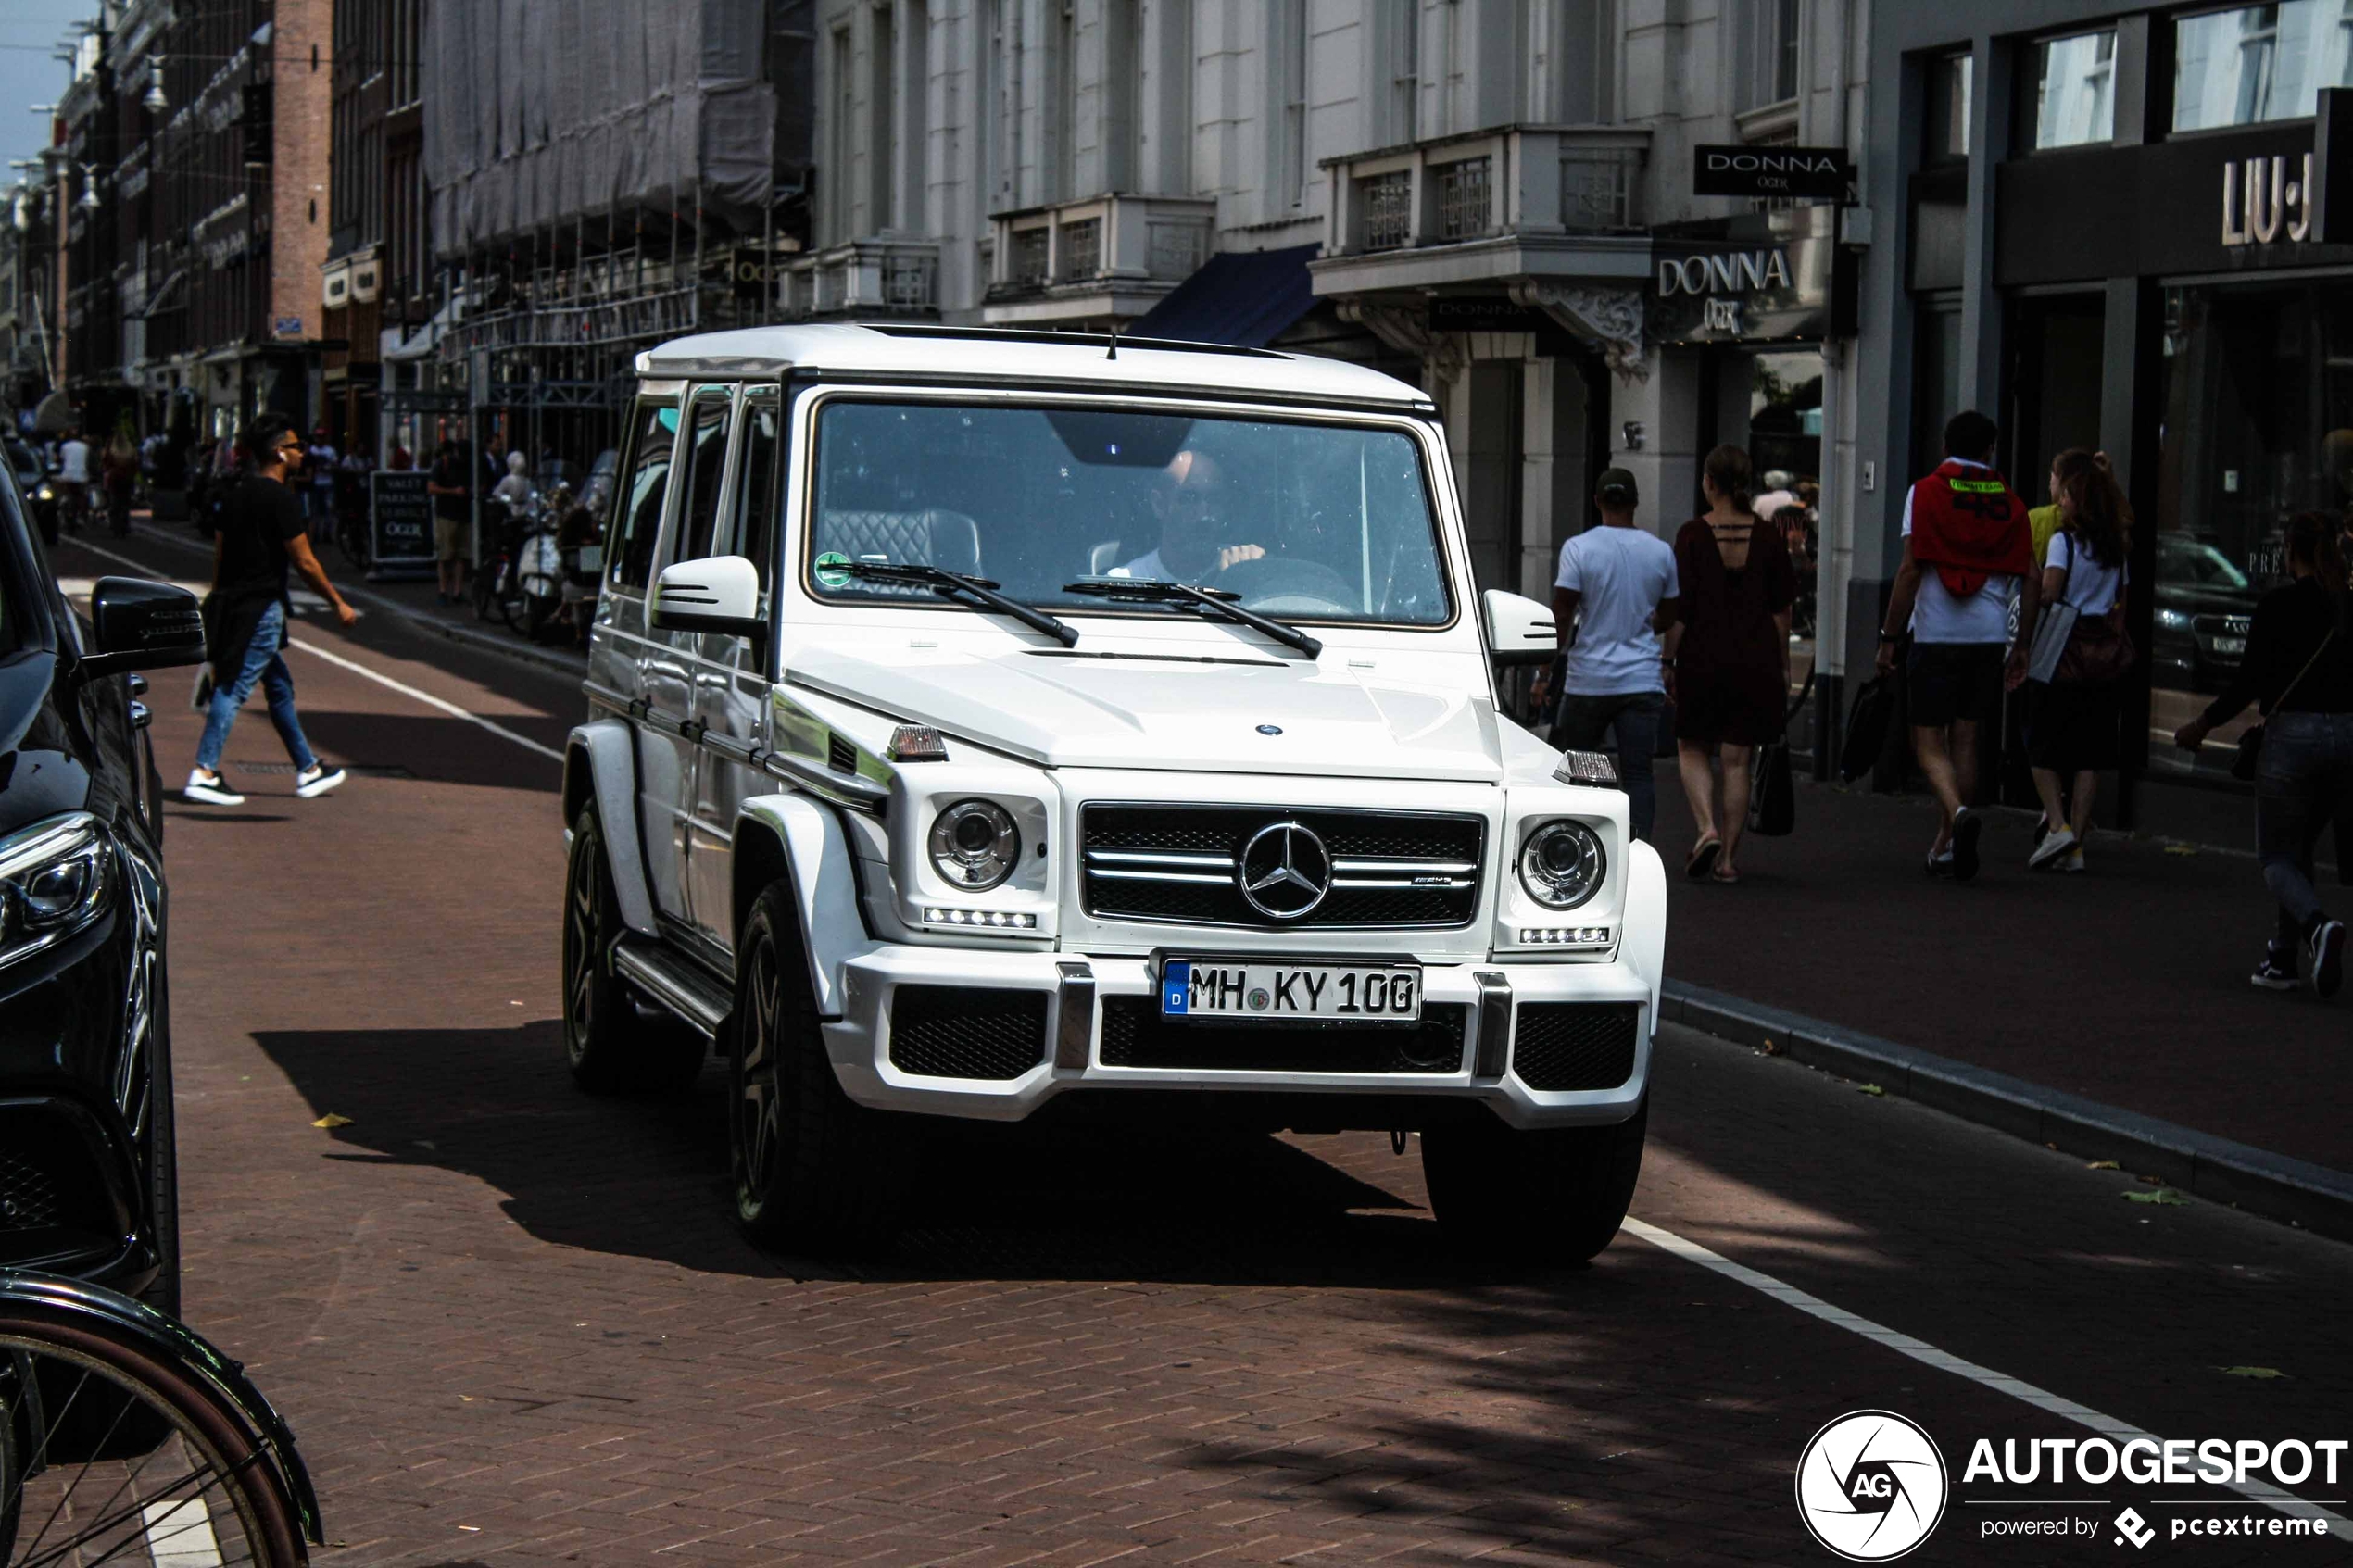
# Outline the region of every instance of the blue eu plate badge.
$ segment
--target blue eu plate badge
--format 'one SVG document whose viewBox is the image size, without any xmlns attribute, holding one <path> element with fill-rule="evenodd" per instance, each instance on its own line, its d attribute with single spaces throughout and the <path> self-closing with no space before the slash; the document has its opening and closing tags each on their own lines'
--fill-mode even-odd
<svg viewBox="0 0 2353 1568">
<path fill-rule="evenodd" d="M 1164 967 L 1162 985 L 1163 1016 L 1180 1016 L 1188 1013 L 1192 966 L 1190 960 L 1169 960 Z"/>
</svg>

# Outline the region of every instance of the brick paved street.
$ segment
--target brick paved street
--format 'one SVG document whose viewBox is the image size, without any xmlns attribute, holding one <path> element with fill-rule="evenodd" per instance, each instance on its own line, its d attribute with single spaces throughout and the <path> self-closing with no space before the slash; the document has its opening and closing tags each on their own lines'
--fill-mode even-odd
<svg viewBox="0 0 2353 1568">
<path fill-rule="evenodd" d="M 935 1562 L 1831 1561 L 1800 1529 L 1792 1469 L 1809 1434 L 1846 1410 L 1896 1409 L 1933 1432 L 1957 1479 L 1951 1513 L 1917 1562 L 2051 1562 L 2054 1552 L 1987 1546 L 1958 1472 L 1969 1439 L 2081 1434 L 2005 1391 L 1914 1359 L 1627 1234 L 1586 1271 L 1472 1278 L 1438 1248 L 1416 1160 L 1379 1137 L 1121 1140 L 1017 1128 L 961 1132 L 925 1157 L 925 1222 L 888 1258 L 853 1273 L 754 1250 L 726 1219 L 719 1073 L 668 1100 L 593 1101 L 571 1086 L 557 1028 L 558 764 L 513 738 L 556 747 L 582 708 L 567 680 L 426 637 L 379 613 L 344 635 L 306 621 L 291 658 L 313 741 L 367 773 L 320 802 L 296 801 L 264 716 L 248 711 L 227 753 L 244 808 L 170 807 L 171 947 L 190 1321 L 248 1364 L 302 1435 L 340 1564 Z M 1939 1349 L 2165 1436 L 2340 1436 L 2353 1390 L 2340 1308 L 2353 1294 L 2353 1249 L 2209 1205 L 2121 1202 L 2144 1184 L 1697 1035 L 1667 1032 L 1638 1218 Z M 157 679 L 155 741 L 167 784 L 184 777 L 197 727 L 177 680 Z M 2342 1560 L 2337 1540 L 2200 1551 L 2199 1562 Z M 361 675 L 352 662 L 507 730 L 499 734 Z M 55 564 L 75 578 L 121 568 L 69 544 Z M 165 575 L 196 567 L 145 539 L 124 547 Z"/>
</svg>

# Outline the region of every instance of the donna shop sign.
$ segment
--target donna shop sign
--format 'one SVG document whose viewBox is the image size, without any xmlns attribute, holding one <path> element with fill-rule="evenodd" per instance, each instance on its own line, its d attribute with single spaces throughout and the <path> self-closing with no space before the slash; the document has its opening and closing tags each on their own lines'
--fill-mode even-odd
<svg viewBox="0 0 2353 1568">
<path fill-rule="evenodd" d="M 1655 246 L 1649 310 L 1651 332 L 1662 343 L 1764 342 L 1831 336 L 1836 247 L 1830 232 L 1820 234 L 1672 245 L 1662 241 Z"/>
</svg>

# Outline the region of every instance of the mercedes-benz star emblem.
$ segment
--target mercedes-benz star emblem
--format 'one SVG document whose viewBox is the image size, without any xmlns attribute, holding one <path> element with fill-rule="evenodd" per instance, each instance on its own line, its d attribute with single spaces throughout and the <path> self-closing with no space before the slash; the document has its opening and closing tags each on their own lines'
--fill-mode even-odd
<svg viewBox="0 0 2353 1568">
<path fill-rule="evenodd" d="M 1330 856 L 1320 837 L 1296 822 L 1284 821 L 1262 828 L 1246 842 L 1239 861 L 1236 880 L 1242 896 L 1251 907 L 1268 919 L 1286 922 L 1301 919 L 1317 908 L 1330 888 L 1332 871 Z"/>
</svg>

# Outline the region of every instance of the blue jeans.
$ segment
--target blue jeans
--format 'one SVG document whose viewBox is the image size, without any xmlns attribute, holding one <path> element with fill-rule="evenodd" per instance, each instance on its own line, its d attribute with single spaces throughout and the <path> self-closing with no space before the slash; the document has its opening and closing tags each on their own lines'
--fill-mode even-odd
<svg viewBox="0 0 2353 1568">
<path fill-rule="evenodd" d="M 216 771 L 236 713 L 258 683 L 265 691 L 271 719 L 297 770 L 308 771 L 317 760 L 301 729 L 296 713 L 292 676 L 279 651 L 286 614 L 283 602 L 273 602 L 264 610 L 245 652 L 236 680 L 229 688 L 215 687 L 196 758 L 196 766 L 208 772 Z"/>
<path fill-rule="evenodd" d="M 2257 779 L 2258 850 L 2265 883 L 2281 907 L 2275 949 L 2292 949 L 2326 913 L 2314 883 L 2314 853 L 2321 833 L 2353 795 L 2353 714 L 2323 714 L 2290 711 L 2271 715 L 2266 724 Z"/>
<path fill-rule="evenodd" d="M 1665 699 L 1662 691 L 1616 696 L 1563 695 L 1550 743 L 1565 749 L 1597 750 L 1604 732 L 1614 730 L 1620 780 L 1629 798 L 1630 833 L 1636 839 L 1650 840 L 1656 814 L 1654 758 Z"/>
</svg>

